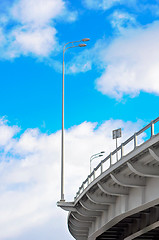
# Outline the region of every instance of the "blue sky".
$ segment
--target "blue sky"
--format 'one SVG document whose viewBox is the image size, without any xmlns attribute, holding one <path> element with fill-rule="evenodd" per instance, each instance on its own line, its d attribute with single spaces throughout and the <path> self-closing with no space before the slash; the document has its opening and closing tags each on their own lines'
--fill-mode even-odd
<svg viewBox="0 0 159 240">
<path fill-rule="evenodd" d="M 55 206 L 60 197 L 60 150 L 62 87 L 62 49 L 65 43 L 86 38 L 90 38 L 86 48 L 68 49 L 65 55 L 65 143 L 66 167 L 65 180 L 66 199 L 72 200 L 79 186 L 89 173 L 89 159 L 91 155 L 104 149 L 108 155 L 115 147 L 111 134 L 113 129 L 121 127 L 123 132 L 122 141 L 158 116 L 159 94 L 159 6 L 159 0 L 80 0 L 75 1 L 57 0 L 2 0 L 0 4 L 0 67 L 1 71 L 0 106 L 0 173 L 1 177 L 0 190 L 0 211 L 1 215 L 0 228 L 0 240 L 14 240 L 37 239 L 41 240 L 62 239 L 68 240 L 72 239 L 67 230 L 66 214 Z"/>
</svg>

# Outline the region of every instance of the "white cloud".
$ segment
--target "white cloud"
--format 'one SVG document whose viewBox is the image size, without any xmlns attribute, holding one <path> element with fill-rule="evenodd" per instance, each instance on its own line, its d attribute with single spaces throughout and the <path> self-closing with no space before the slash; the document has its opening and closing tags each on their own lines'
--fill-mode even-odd
<svg viewBox="0 0 159 240">
<path fill-rule="evenodd" d="M 75 73 L 82 72 L 86 72 L 92 69 L 92 65 L 90 61 L 87 61 L 85 64 L 83 61 L 77 62 L 76 60 L 76 63 L 72 63 L 71 61 L 69 68 L 68 66 L 68 70 L 67 73 L 72 73 L 70 74 Z"/>
<path fill-rule="evenodd" d="M 22 23 L 25 24 L 33 24 L 37 26 L 40 25 L 44 25 L 48 23 L 53 19 L 54 19 L 60 15 L 65 9 L 65 4 L 63 0 L 20 0 L 17 2 L 15 2 L 15 4 L 11 10 L 11 14 L 15 20 L 17 20 Z"/>
<path fill-rule="evenodd" d="M 147 11 L 151 12 L 154 16 L 158 16 L 159 14 L 159 7 L 158 5 L 159 1 L 157 0 L 150 2 L 152 1 L 131 0 L 127 1 L 127 0 L 90 0 L 83 0 L 83 5 L 89 9 L 98 10 L 102 10 L 106 11 L 113 7 L 119 8 L 121 6 L 126 6 L 132 9 L 132 8 L 136 11 L 137 15 L 138 13 L 140 14 Z"/>
<path fill-rule="evenodd" d="M 91 70 L 93 65 L 100 66 L 100 69 L 103 64 L 103 60 L 101 54 L 102 51 L 106 46 L 105 40 L 101 39 L 103 40 L 98 40 L 92 48 L 87 49 L 87 46 L 84 50 L 82 47 L 82 49 L 79 53 L 74 56 L 70 62 L 66 64 L 66 73 L 69 74 L 73 74 L 81 72 L 86 72 L 90 70 Z M 89 46 L 89 43 L 88 44 Z M 105 63 L 104 64 L 105 66 Z"/>
<path fill-rule="evenodd" d="M 66 73 L 75 73 L 88 71 L 96 67 L 100 75 L 100 76 L 96 81 L 96 89 L 104 94 L 116 99 L 119 101 L 125 96 L 135 97 L 136 96 L 143 92 L 159 95 L 159 86 L 158 82 L 159 76 L 159 57 L 158 53 L 159 47 L 159 22 L 157 21 L 151 24 L 145 26 L 141 26 L 137 24 L 133 16 L 119 12 L 115 12 L 113 16 L 113 21 L 114 27 L 116 27 L 118 31 L 116 35 L 111 39 L 104 39 L 97 41 L 93 48 L 83 50 L 66 65 Z"/>
<path fill-rule="evenodd" d="M 153 1 L 146 1 L 148 2 L 144 1 L 138 1 L 136 9 L 140 12 L 138 13 L 144 12 L 148 12 L 154 16 L 155 17 L 159 15 L 159 1 L 157 0 Z"/>
<path fill-rule="evenodd" d="M 96 0 L 83 0 L 84 5 L 88 8 L 91 9 L 107 10 L 114 6 L 119 5 L 125 4 L 128 5 L 136 5 L 136 0 L 129 0 L 131 1 L 123 0 L 100 0 L 102 1 Z"/>
<path fill-rule="evenodd" d="M 0 236 L 0 240 L 13 239 L 16 237 L 25 235 L 25 233 L 33 230 L 34 228 L 41 229 L 41 226 L 45 226 L 48 221 L 54 221 L 53 227 L 51 230 L 58 240 L 60 225 L 61 228 L 66 227 L 64 221 L 66 214 L 56 208 L 56 203 L 60 197 L 60 141 L 60 131 L 49 135 L 40 133 L 39 129 L 29 129 L 17 137 L 13 136 L 20 130 L 17 126 L 9 126 L 1 119 L 0 133 L 4 135 L 4 143 L 0 139 L 1 147 L 5 150 L 1 152 L 0 173 L 1 178 L 0 185 Z M 73 199 L 78 188 L 89 173 L 89 159 L 91 155 L 100 151 L 105 150 L 107 155 L 116 146 L 112 139 L 111 132 L 114 128 L 123 127 L 123 140 L 128 137 L 140 128 L 143 123 L 139 121 L 136 123 L 128 122 L 124 122 L 120 120 L 110 120 L 97 127 L 96 123 L 85 122 L 78 126 L 74 126 L 65 132 L 65 189 L 67 201 Z M 95 160 L 92 166 L 93 167 L 98 163 L 99 159 Z"/>
<path fill-rule="evenodd" d="M 118 11 L 114 11 L 114 12 L 111 17 L 111 23 L 113 27 L 113 28 L 117 29 L 117 32 L 118 30 L 121 35 L 121 32 L 125 30 L 125 28 L 136 27 L 137 27 L 138 23 L 136 21 L 135 16 L 133 16 L 133 15 L 126 12 Z"/>
<path fill-rule="evenodd" d="M 11 46 L 12 44 L 12 52 L 11 50 L 12 56 L 18 56 L 21 54 L 28 55 L 26 54 L 31 53 L 37 56 L 41 56 L 46 57 L 55 49 L 55 45 L 57 44 L 56 39 L 56 32 L 55 28 L 51 27 L 37 28 L 25 27 L 20 28 L 14 29 L 10 36 L 13 40 Z"/>
<path fill-rule="evenodd" d="M 2 46 L 3 47 L 5 43 L 6 40 L 5 35 L 3 31 L 3 29 L 4 28 L 0 27 L 0 48 Z"/>
<path fill-rule="evenodd" d="M 100 76 L 96 81 L 96 89 L 104 94 L 116 99 L 119 101 L 125 96 L 135 97 L 136 96 L 143 92 L 159 95 L 159 86 L 158 82 L 159 76 L 159 58 L 158 54 L 159 46 L 159 22 L 157 21 L 145 26 L 138 25 L 133 16 L 122 12 L 114 12 L 113 16 L 111 16 L 113 26 L 118 30 L 112 39 L 102 39 L 97 41 L 93 48 L 83 50 L 66 65 L 66 73 L 75 73 L 88 71 L 96 67 L 100 75 Z"/>
<path fill-rule="evenodd" d="M 142 28 L 134 28 L 125 29 L 125 31 L 122 31 L 121 36 L 114 39 L 110 45 L 102 51 L 102 59 L 107 67 L 100 78 L 96 80 L 97 88 L 100 91 L 104 94 L 117 99 L 122 99 L 124 95 L 129 95 L 133 97 L 137 95 L 142 91 L 159 95 L 159 87 L 158 83 L 159 75 L 159 68 L 158 70 L 159 58 L 158 54 L 159 46 L 159 22 L 155 22 Z"/>
<path fill-rule="evenodd" d="M 0 147 L 4 147 L 5 145 L 9 145 L 14 135 L 18 133 L 20 130 L 21 129 L 16 126 L 8 126 L 7 124 L 7 120 L 4 119 L 6 118 L 2 118 L 1 120 L 0 118 Z"/>
<path fill-rule="evenodd" d="M 53 52 L 58 51 L 59 46 L 57 36 L 57 31 L 55 27 L 55 21 L 60 18 L 64 21 L 68 21 L 71 22 L 76 20 L 77 16 L 77 12 L 72 12 L 68 9 L 64 0 L 19 0 L 15 1 L 14 0 L 12 5 L 6 14 L 2 16 L 0 20 L 1 28 L 0 30 L 2 34 L 0 40 L 0 46 L 1 58 L 13 58 L 18 57 L 21 55 L 33 55 L 37 57 L 47 57 Z M 8 28 L 8 24 L 12 26 Z"/>
<path fill-rule="evenodd" d="M 117 4 L 119 4 L 123 2 L 125 0 L 103 0 L 99 2 L 98 0 L 84 0 L 84 2 L 88 8 L 93 9 L 101 9 L 106 10 Z"/>
</svg>

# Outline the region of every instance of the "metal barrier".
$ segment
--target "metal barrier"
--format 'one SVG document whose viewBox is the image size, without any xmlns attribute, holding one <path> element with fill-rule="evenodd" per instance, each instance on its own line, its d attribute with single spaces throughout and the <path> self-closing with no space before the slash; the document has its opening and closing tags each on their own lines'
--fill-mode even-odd
<svg viewBox="0 0 159 240">
<path fill-rule="evenodd" d="M 134 149 L 138 146 L 137 139 L 137 137 L 143 133 L 148 129 L 151 128 L 151 134 L 150 138 L 152 138 L 154 135 L 154 127 L 155 123 L 159 122 L 159 117 L 154 120 L 150 122 L 150 123 L 140 130 L 133 135 L 124 142 L 117 148 L 112 152 L 104 159 L 102 160 L 92 172 L 82 184 L 79 188 L 78 192 L 76 193 L 75 200 L 76 200 L 88 185 L 92 182 L 100 175 L 104 172 L 103 169 L 103 167 L 104 163 L 108 162 L 109 163 L 109 167 L 106 169 L 108 169 L 113 165 L 114 165 L 112 161 L 112 157 L 118 152 L 120 152 L 121 156 L 121 158 L 117 161 L 119 161 L 123 158 L 124 154 L 124 147 L 129 143 L 132 141 L 133 141 L 134 145 Z M 97 177 L 97 171 L 100 170 L 100 173 Z M 145 142 L 148 141 L 147 139 Z"/>
</svg>

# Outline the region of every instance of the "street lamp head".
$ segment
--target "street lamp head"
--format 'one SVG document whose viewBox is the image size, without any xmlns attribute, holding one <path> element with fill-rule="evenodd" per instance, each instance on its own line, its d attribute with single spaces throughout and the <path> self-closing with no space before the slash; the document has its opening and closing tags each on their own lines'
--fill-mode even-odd
<svg viewBox="0 0 159 240">
<path fill-rule="evenodd" d="M 81 40 L 84 42 L 89 41 L 91 40 L 89 38 L 85 38 Z"/>
<path fill-rule="evenodd" d="M 80 44 L 77 46 L 82 47 L 88 46 L 85 44 Z"/>
<path fill-rule="evenodd" d="M 102 153 L 102 154 L 106 152 L 104 151 L 99 152 Z"/>
</svg>

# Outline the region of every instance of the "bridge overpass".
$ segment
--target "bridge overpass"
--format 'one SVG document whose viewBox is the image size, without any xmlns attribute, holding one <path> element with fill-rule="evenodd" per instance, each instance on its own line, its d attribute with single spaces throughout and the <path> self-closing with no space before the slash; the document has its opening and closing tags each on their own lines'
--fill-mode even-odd
<svg viewBox="0 0 159 240">
<path fill-rule="evenodd" d="M 139 240 L 143 239 L 146 240 L 159 239 L 159 135 L 156 130 L 159 129 L 159 118 L 157 118 L 132 136 L 123 143 L 108 156 L 98 164 L 98 165 L 82 184 L 79 189 L 75 197 L 73 202 L 68 202 L 60 201 L 57 205 L 67 211 L 69 211 L 68 216 L 68 228 L 73 237 L 77 240 L 129 240 L 134 239 Z M 117 151 L 120 158 L 116 163 L 115 159 Z M 130 150 L 129 145 L 133 145 L 133 149 Z M 145 141 L 143 141 L 143 136 L 147 137 Z M 150 134 L 144 135 L 148 130 Z"/>
</svg>

